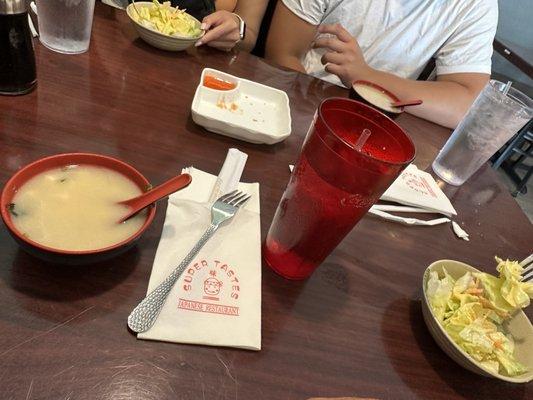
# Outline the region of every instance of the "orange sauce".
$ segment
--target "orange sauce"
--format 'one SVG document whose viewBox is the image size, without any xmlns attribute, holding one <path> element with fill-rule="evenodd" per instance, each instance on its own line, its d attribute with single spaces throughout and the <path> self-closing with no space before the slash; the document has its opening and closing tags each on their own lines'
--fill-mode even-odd
<svg viewBox="0 0 533 400">
<path fill-rule="evenodd" d="M 203 85 L 209 88 L 217 90 L 231 90 L 235 88 L 236 84 L 226 81 L 216 77 L 210 75 L 206 75 L 204 78 Z"/>
</svg>

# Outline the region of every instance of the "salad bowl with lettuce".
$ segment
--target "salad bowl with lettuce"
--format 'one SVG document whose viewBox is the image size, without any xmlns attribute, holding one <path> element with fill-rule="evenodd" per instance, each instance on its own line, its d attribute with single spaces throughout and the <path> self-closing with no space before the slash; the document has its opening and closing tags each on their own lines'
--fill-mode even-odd
<svg viewBox="0 0 533 400">
<path fill-rule="evenodd" d="M 171 6 L 169 1 L 160 3 L 156 0 L 151 2 L 141 1 L 132 2 L 126 9 L 127 14 L 140 37 L 148 43 L 158 48 L 169 51 L 181 51 L 186 49 L 192 45 L 203 36 L 204 31 L 200 29 L 201 23 L 197 19 L 190 15 L 184 10 Z"/>
<path fill-rule="evenodd" d="M 437 343 L 449 356 L 466 369 L 479 374 L 517 383 L 524 383 L 533 380 L 533 327 L 522 309 L 528 306 L 533 295 L 533 283 L 521 282 L 522 268 L 518 262 L 496 258 L 498 276 L 485 273 L 463 263 L 450 260 L 440 260 L 430 265 L 424 273 L 422 310 L 426 324 Z"/>
</svg>

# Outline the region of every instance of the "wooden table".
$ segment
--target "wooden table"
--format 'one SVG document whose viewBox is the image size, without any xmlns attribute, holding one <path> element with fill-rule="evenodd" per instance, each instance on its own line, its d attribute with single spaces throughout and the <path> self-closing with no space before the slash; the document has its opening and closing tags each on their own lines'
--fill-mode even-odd
<svg viewBox="0 0 533 400">
<path fill-rule="evenodd" d="M 444 188 L 459 212 L 458 220 L 472 236 L 469 243 L 456 238 L 447 224 L 430 228 L 403 226 L 366 216 L 307 282 L 289 282 L 263 267 L 262 351 L 258 352 L 136 340 L 126 327 L 126 316 L 144 295 L 163 222 L 164 206 L 159 209 L 156 220 L 132 252 L 100 265 L 83 268 L 46 265 L 20 251 L 3 227 L 0 231 L 0 399 L 144 399 L 306 399 L 310 397 L 358 396 L 385 399 L 524 399 L 533 397 L 533 387 L 507 384 L 474 375 L 459 367 L 436 346 L 422 320 L 420 301 L 421 274 L 430 262 L 447 257 L 464 261 L 494 272 L 493 255 L 521 259 L 530 252 L 533 228 L 491 169 L 485 167 L 461 188 Z M 301 74 L 275 68 L 263 60 L 246 54 L 227 54 L 205 49 L 178 54 L 157 51 L 138 39 L 122 12 L 97 4 L 91 50 L 85 54 L 72 57 L 51 52 L 36 42 L 39 83 L 37 91 L 22 97 L 0 97 L 0 185 L 22 166 L 45 155 L 74 151 L 98 152 L 120 158 L 139 168 L 152 182 L 161 182 L 190 164 L 216 175 L 229 147 L 237 147 L 250 155 L 243 179 L 261 183 L 262 233 L 264 238 L 289 176 L 288 164 L 294 162 L 318 102 L 327 96 L 346 96 L 345 90 Z M 285 90 L 290 97 L 294 132 L 285 142 L 272 146 L 249 144 L 207 132 L 192 122 L 189 108 L 203 67 L 212 67 Z M 409 132 L 417 146 L 416 165 L 426 170 L 449 134 L 448 130 L 405 114 L 397 120 Z"/>
</svg>

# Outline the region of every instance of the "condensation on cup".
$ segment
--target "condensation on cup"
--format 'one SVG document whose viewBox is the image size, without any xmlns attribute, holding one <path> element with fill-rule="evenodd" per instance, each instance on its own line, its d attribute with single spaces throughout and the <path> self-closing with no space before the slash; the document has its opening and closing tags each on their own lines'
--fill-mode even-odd
<svg viewBox="0 0 533 400">
<path fill-rule="evenodd" d="M 32 9 L 38 14 L 39 32 L 39 37 L 42 44 L 48 48 L 61 53 L 70 54 L 76 54 L 86 52 L 89 48 L 93 19 L 95 0 L 37 0 L 32 3 Z"/>
<path fill-rule="evenodd" d="M 439 153 L 432 165 L 433 170 L 441 179 L 450 184 L 457 186 L 461 185 L 468 179 L 500 148 L 522 128 L 533 116 L 533 101 L 523 93 L 496 80 L 491 80 L 476 99 L 467 113 Z"/>
</svg>

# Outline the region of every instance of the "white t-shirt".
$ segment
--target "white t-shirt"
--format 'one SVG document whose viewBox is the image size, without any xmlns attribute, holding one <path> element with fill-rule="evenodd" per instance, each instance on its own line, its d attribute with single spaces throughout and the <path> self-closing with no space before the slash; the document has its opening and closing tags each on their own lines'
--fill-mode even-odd
<svg viewBox="0 0 533 400">
<path fill-rule="evenodd" d="M 498 15 L 497 0 L 283 0 L 284 4 L 297 16 L 313 25 L 339 23 L 356 38 L 363 52 L 365 60 L 372 68 L 392 73 L 403 78 L 416 79 L 433 56 L 436 60 L 436 75 L 473 72 L 490 74 L 491 70 L 492 42 L 496 31 Z M 337 76 L 327 73 L 321 63 L 321 56 L 325 53 L 325 49 L 310 49 L 301 62 L 308 73 L 322 79 L 341 85 Z"/>
</svg>

